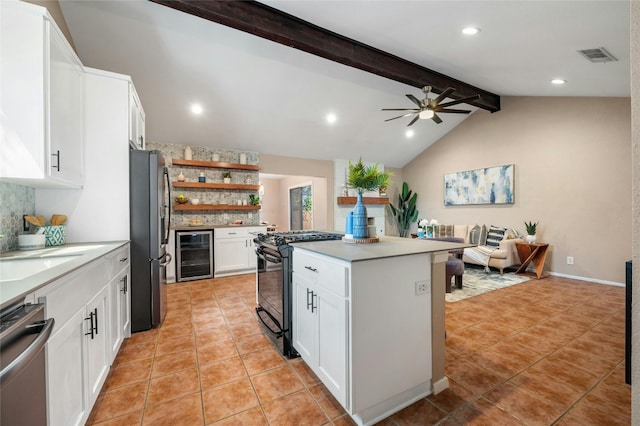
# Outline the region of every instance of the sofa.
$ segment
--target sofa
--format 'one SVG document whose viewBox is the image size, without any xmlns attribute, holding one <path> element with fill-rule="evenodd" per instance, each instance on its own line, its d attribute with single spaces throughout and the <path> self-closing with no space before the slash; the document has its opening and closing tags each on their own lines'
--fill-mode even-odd
<svg viewBox="0 0 640 426">
<path fill-rule="evenodd" d="M 463 238 L 465 243 L 478 245 L 475 247 L 464 249 L 462 260 L 466 263 L 474 264 L 497 269 L 503 274 L 505 268 L 520 264 L 520 260 L 516 248 L 516 243 L 525 241 L 517 237 L 517 232 L 508 229 L 493 226 L 477 225 L 440 225 L 435 228 L 433 237 L 438 238 L 448 237 Z"/>
</svg>

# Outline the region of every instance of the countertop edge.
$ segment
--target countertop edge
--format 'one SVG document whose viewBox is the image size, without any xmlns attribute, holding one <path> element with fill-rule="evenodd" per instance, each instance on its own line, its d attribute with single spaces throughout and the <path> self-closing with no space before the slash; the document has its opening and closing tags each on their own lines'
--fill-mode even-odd
<svg viewBox="0 0 640 426">
<path fill-rule="evenodd" d="M 474 247 L 474 244 L 445 242 L 441 241 L 411 239 L 398 237 L 380 237 L 380 242 L 369 244 L 353 244 L 338 240 L 330 241 L 299 242 L 293 243 L 294 249 L 297 247 L 347 262 L 357 262 L 425 253 L 432 253 L 447 252 L 452 250 L 470 247 Z"/>
</svg>

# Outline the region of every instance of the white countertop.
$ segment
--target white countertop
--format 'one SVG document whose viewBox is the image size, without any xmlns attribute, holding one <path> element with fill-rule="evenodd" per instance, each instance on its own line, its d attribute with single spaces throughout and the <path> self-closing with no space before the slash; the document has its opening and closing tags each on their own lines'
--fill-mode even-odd
<svg viewBox="0 0 640 426">
<path fill-rule="evenodd" d="M 30 259 L 54 259 L 61 256 L 71 256 L 71 259 L 63 263 L 50 267 L 45 267 L 24 278 L 10 281 L 0 281 L 0 310 L 18 301 L 39 288 L 125 245 L 129 241 L 110 241 L 108 242 L 80 243 L 68 244 L 36 250 L 3 252 L 0 256 L 0 262 L 19 262 Z"/>
<path fill-rule="evenodd" d="M 474 245 L 463 243 L 456 243 L 430 240 L 428 239 L 415 239 L 396 237 L 379 237 L 380 241 L 376 243 L 361 244 L 355 243 L 349 243 L 341 240 L 308 242 L 300 242 L 292 243 L 294 247 L 300 247 L 321 254 L 350 262 L 354 262 L 382 258 L 401 256 L 422 253 L 430 253 L 447 251 L 469 247 Z"/>
</svg>

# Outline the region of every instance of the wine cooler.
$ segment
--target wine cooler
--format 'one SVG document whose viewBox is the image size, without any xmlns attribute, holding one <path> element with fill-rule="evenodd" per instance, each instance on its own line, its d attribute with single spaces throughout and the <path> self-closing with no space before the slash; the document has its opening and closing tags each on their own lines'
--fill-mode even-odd
<svg viewBox="0 0 640 426">
<path fill-rule="evenodd" d="M 209 230 L 205 231 L 176 231 L 176 257 L 177 281 L 186 281 L 209 278 L 213 278 L 213 231 Z"/>
</svg>

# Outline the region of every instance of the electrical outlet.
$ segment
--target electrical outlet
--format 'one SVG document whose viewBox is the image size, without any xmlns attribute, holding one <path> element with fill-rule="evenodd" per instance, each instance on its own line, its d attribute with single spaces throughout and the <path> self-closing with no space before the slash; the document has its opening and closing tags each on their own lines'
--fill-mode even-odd
<svg viewBox="0 0 640 426">
<path fill-rule="evenodd" d="M 569 265 L 573 265 L 574 263 L 574 258 L 571 256 L 567 256 L 567 264 Z"/>
<path fill-rule="evenodd" d="M 426 294 L 429 290 L 429 285 L 428 281 L 416 281 L 415 284 L 415 294 L 418 295 Z"/>
</svg>

